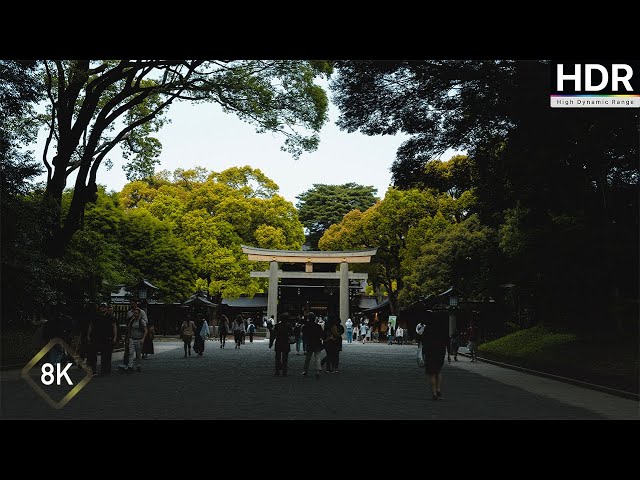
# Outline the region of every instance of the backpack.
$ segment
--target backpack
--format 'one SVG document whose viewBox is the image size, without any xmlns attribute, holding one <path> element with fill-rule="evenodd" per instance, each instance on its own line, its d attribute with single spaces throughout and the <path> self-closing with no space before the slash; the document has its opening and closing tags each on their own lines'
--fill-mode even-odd
<svg viewBox="0 0 640 480">
<path fill-rule="evenodd" d="M 248 328 L 249 333 L 253 334 L 255 331 L 255 325 L 251 324 L 250 324 Z"/>
<path fill-rule="evenodd" d="M 337 328 L 338 332 L 340 335 L 344 334 L 345 329 L 344 328 L 340 323 Z"/>
</svg>

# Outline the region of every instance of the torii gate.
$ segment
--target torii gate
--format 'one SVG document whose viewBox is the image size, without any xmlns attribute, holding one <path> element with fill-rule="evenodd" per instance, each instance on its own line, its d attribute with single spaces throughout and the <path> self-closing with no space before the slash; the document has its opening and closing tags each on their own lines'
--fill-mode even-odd
<svg viewBox="0 0 640 480">
<path fill-rule="evenodd" d="M 242 252 L 247 254 L 250 261 L 270 261 L 270 267 L 268 271 L 254 271 L 250 273 L 251 277 L 264 278 L 269 278 L 267 317 L 277 316 L 278 278 L 318 279 L 340 279 L 339 290 L 339 309 L 341 322 L 345 322 L 349 316 L 349 280 L 353 279 L 360 280 L 368 280 L 368 274 L 351 272 L 348 267 L 348 263 L 369 263 L 371 259 L 377 252 L 377 248 L 364 250 L 344 251 L 297 251 L 256 248 L 242 245 Z M 278 262 L 293 263 L 305 263 L 305 272 L 292 272 L 279 270 Z M 313 263 L 331 263 L 340 265 L 339 272 L 313 272 Z"/>
</svg>

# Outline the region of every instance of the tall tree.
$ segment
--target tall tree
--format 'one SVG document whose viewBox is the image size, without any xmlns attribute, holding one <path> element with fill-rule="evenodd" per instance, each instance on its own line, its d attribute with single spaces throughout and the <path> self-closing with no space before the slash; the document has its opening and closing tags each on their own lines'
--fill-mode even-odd
<svg viewBox="0 0 640 480">
<path fill-rule="evenodd" d="M 128 163 L 124 166 L 130 179 L 150 177 L 162 146 L 152 135 L 166 123 L 165 113 L 172 102 L 178 100 L 218 103 L 225 110 L 256 126 L 258 132 L 277 132 L 285 136 L 284 150 L 294 155 L 317 148 L 319 139 L 317 133 L 327 117 L 327 98 L 322 88 L 314 84 L 316 76 L 331 73 L 331 66 L 325 61 L 254 61 L 174 60 L 66 61 L 41 61 L 49 105 L 46 121 L 48 133 L 42 158 L 47 171 L 46 210 L 43 214 L 47 220 L 46 249 L 50 256 L 61 256 L 80 224 L 85 205 L 96 198 L 98 172 L 115 146 L 119 144 Z M 76 172 L 73 198 L 67 216 L 62 219 L 61 200 L 69 175 Z"/>
<path fill-rule="evenodd" d="M 3 322 L 17 319 L 28 309 L 30 302 L 29 295 L 38 289 L 32 288 L 38 281 L 39 272 L 34 267 L 30 259 L 39 259 L 37 202 L 33 202 L 27 197 L 33 187 L 30 183 L 33 178 L 40 173 L 40 167 L 33 157 L 32 152 L 21 150 L 22 146 L 32 142 L 37 135 L 37 124 L 34 120 L 32 104 L 40 99 L 43 92 L 42 85 L 38 79 L 34 62 L 5 61 L 0 59 L 0 255 L 2 278 L 0 294 L 3 298 L 1 315 Z"/>
<path fill-rule="evenodd" d="M 346 215 L 341 222 L 333 225 L 328 229 L 320 240 L 319 247 L 324 250 L 360 249 L 378 247 L 378 251 L 368 266 L 363 267 L 369 274 L 369 281 L 374 285 L 383 285 L 388 293 L 392 312 L 398 312 L 398 296 L 403 287 L 403 278 L 405 274 L 402 264 L 402 259 L 406 249 L 406 237 L 410 229 L 418 224 L 421 219 L 436 212 L 438 208 L 437 198 L 430 193 L 416 189 L 406 190 L 389 189 L 384 198 L 364 212 L 355 210 Z"/>
<path fill-rule="evenodd" d="M 451 223 L 439 212 L 432 217 L 427 216 L 408 232 L 406 250 L 402 260 L 405 277 L 403 278 L 404 288 L 400 295 L 400 300 L 404 305 L 416 301 L 422 296 L 438 294 L 453 285 L 462 290 L 467 298 L 483 300 L 496 293 L 495 276 L 491 275 L 497 250 L 494 231 L 488 227 L 481 224 L 477 216 L 473 215 L 459 223 Z"/>
<path fill-rule="evenodd" d="M 341 221 L 344 216 L 351 211 L 357 209 L 363 211 L 374 205 L 377 200 L 375 196 L 378 190 L 370 186 L 364 186 L 353 183 L 349 183 L 341 185 L 314 184 L 312 188 L 297 196 L 298 201 L 297 205 L 300 219 L 307 230 L 306 243 L 313 249 L 318 249 L 318 242 L 326 230 L 332 225 Z"/>
<path fill-rule="evenodd" d="M 232 298 L 244 294 L 252 295 L 264 289 L 264 280 L 251 278 L 249 272 L 256 266 L 247 260 L 241 249 L 242 243 L 265 248 L 299 249 L 304 241 L 303 229 L 294 206 L 276 193 L 279 187 L 259 170 L 246 166 L 231 168 L 221 172 L 207 172 L 201 169 L 189 170 L 176 170 L 172 176 L 163 171 L 148 181 L 135 181 L 125 186 L 120 195 L 123 205 L 129 210 L 147 212 L 170 228 L 184 244 L 194 259 L 193 271 L 196 276 L 194 289 L 207 291 L 219 301 L 223 297 Z"/>
<path fill-rule="evenodd" d="M 549 62 L 500 60 L 490 61 L 445 60 L 382 62 L 343 61 L 336 63 L 338 75 L 332 85 L 335 101 L 342 112 L 338 122 L 343 129 L 373 135 L 403 132 L 411 136 L 399 149 L 392 169 L 395 185 L 402 188 L 424 185 L 431 173 L 429 163 L 449 148 L 467 150 L 475 165 L 473 183 L 479 217 L 492 228 L 507 222 L 515 234 L 504 238 L 502 244 L 512 252 L 517 250 L 529 260 L 523 263 L 511 261 L 511 265 L 524 265 L 526 270 L 514 269 L 510 272 L 521 282 L 532 285 L 542 314 L 561 319 L 569 308 L 584 305 L 582 313 L 596 320 L 606 315 L 611 300 L 623 294 L 637 298 L 638 280 L 638 195 L 639 113 L 637 109 L 553 109 L 548 106 L 550 69 Z M 559 294 L 570 284 L 576 296 L 569 306 Z M 529 239 L 518 248 L 508 242 L 518 238 Z M 586 264 L 593 275 L 583 275 Z M 507 215 L 519 208 L 519 215 Z"/>
</svg>

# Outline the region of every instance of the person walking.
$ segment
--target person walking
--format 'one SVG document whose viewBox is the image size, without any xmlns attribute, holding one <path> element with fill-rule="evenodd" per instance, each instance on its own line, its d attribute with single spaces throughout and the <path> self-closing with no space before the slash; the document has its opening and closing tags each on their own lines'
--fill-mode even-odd
<svg viewBox="0 0 640 480">
<path fill-rule="evenodd" d="M 316 315 L 311 311 L 308 316 L 306 325 L 303 327 L 302 332 L 306 346 L 305 361 L 302 375 L 306 376 L 310 365 L 311 357 L 314 356 L 314 364 L 316 372 L 316 379 L 320 379 L 321 364 L 320 353 L 323 349 L 322 339 L 323 335 L 322 327 L 316 322 Z"/>
<path fill-rule="evenodd" d="M 97 353 L 100 352 L 101 356 L 101 375 L 104 376 L 111 374 L 111 367 L 113 344 L 117 336 L 117 330 L 116 321 L 113 315 L 109 315 L 107 309 L 109 308 L 105 302 L 100 305 L 100 310 L 95 316 L 93 320 L 88 326 L 87 335 L 88 354 L 87 362 L 96 377 L 97 373 Z"/>
<path fill-rule="evenodd" d="M 360 332 L 360 334 L 362 339 L 362 343 L 365 344 L 366 342 L 366 337 L 368 329 L 368 327 L 365 323 L 361 323 Z"/>
<path fill-rule="evenodd" d="M 242 339 L 241 343 L 244 345 L 245 343 L 247 331 L 248 330 L 249 320 L 245 319 L 243 321 Z"/>
<path fill-rule="evenodd" d="M 478 327 L 477 327 L 474 319 L 472 319 L 467 330 L 468 347 L 469 353 L 471 356 L 471 362 L 477 362 L 477 350 L 480 336 Z"/>
<path fill-rule="evenodd" d="M 432 400 L 437 400 L 442 399 L 442 395 L 441 391 L 442 385 L 442 378 L 441 371 L 444 363 L 444 359 L 449 343 L 449 339 L 445 325 L 436 325 L 434 318 L 433 312 L 429 310 L 426 313 L 427 317 L 423 334 L 423 353 L 425 365 L 425 372 L 429 379 L 432 391 Z"/>
<path fill-rule="evenodd" d="M 127 328 L 127 336 L 129 340 L 129 361 L 127 367 L 128 372 L 132 372 L 134 368 L 134 361 L 135 361 L 137 373 L 141 371 L 141 358 L 142 346 L 148 333 L 147 324 L 145 319 L 142 314 L 144 313 L 141 309 L 135 308 L 132 313 L 132 316 Z"/>
<path fill-rule="evenodd" d="M 395 333 L 395 337 L 397 341 L 398 344 L 401 345 L 403 344 L 404 329 L 402 327 L 398 326 Z"/>
<path fill-rule="evenodd" d="M 274 327 L 272 332 L 274 340 L 270 347 L 275 343 L 275 376 L 280 376 L 280 372 L 282 372 L 282 376 L 287 376 L 288 366 L 288 356 L 291 349 L 288 337 L 293 336 L 293 330 L 288 323 L 288 319 L 285 315 L 281 315 L 278 322 Z"/>
<path fill-rule="evenodd" d="M 249 324 L 248 329 L 248 334 L 250 339 L 250 343 L 253 343 L 253 337 L 256 330 L 256 328 L 252 320 Z"/>
<path fill-rule="evenodd" d="M 138 299 L 134 298 L 129 300 L 129 309 L 126 314 L 126 323 L 128 326 L 132 318 L 133 314 L 137 310 L 139 310 L 142 319 L 147 325 L 148 319 L 145 310 L 140 308 L 140 303 Z M 128 368 L 130 355 L 134 353 L 129 351 L 129 342 L 125 340 L 125 347 L 124 360 L 123 364 L 126 370 Z M 126 338 L 126 332 L 125 335 Z"/>
<path fill-rule="evenodd" d="M 352 321 L 349 317 L 345 323 L 347 339 L 347 343 L 352 343 L 353 333 L 353 323 Z"/>
<path fill-rule="evenodd" d="M 220 344 L 220 348 L 224 349 L 226 341 L 226 336 L 228 333 L 230 325 L 229 324 L 229 319 L 223 314 L 220 318 L 218 327 L 219 331 Z"/>
<path fill-rule="evenodd" d="M 421 319 L 421 321 L 416 325 L 416 338 L 417 346 L 420 347 L 422 343 L 422 337 L 424 332 L 424 328 L 425 326 Z"/>
<path fill-rule="evenodd" d="M 300 322 L 296 322 L 294 327 L 293 329 L 293 333 L 295 341 L 296 349 L 296 355 L 300 355 L 300 352 L 302 344 L 302 325 Z"/>
<path fill-rule="evenodd" d="M 345 330 L 341 323 L 341 319 L 340 321 L 339 317 L 336 321 L 336 328 L 337 334 L 335 338 L 336 342 L 336 349 L 334 357 L 334 369 L 333 373 L 338 373 L 338 370 L 340 358 L 340 353 L 342 350 L 342 345 L 343 341 L 342 336 L 345 332 Z"/>
<path fill-rule="evenodd" d="M 336 360 L 338 345 L 337 340 L 338 334 L 336 322 L 332 319 L 328 319 L 325 325 L 323 333 L 324 337 L 324 347 L 326 352 L 326 356 L 321 362 L 321 366 L 326 363 L 326 373 L 334 373 L 337 361 Z"/>
<path fill-rule="evenodd" d="M 188 356 L 191 356 L 191 341 L 194 335 L 196 330 L 196 326 L 194 322 L 188 317 L 181 325 L 181 337 L 184 343 L 184 357 L 187 358 L 187 350 L 188 352 Z"/>
<path fill-rule="evenodd" d="M 389 323 L 387 330 L 387 341 L 388 345 L 392 345 L 394 340 L 394 330 L 392 325 L 390 324 Z"/>
<path fill-rule="evenodd" d="M 145 359 L 147 358 L 149 354 L 154 355 L 154 347 L 153 340 L 155 336 L 155 323 L 152 318 L 147 318 L 147 323 L 148 333 L 146 337 L 145 336 L 145 341 L 142 347 L 142 358 Z"/>
<path fill-rule="evenodd" d="M 242 337 L 244 332 L 244 326 L 243 319 L 242 315 L 238 315 L 233 323 L 233 330 L 235 342 L 235 349 L 240 349 L 242 341 Z"/>
<path fill-rule="evenodd" d="M 460 343 L 460 338 L 459 333 L 456 328 L 452 334 L 451 333 L 450 340 L 450 348 L 448 354 L 448 363 L 451 364 L 451 352 L 454 356 L 454 361 L 458 361 L 457 356 Z"/>
<path fill-rule="evenodd" d="M 205 345 L 205 341 L 207 336 L 209 336 L 210 332 L 208 324 L 203 314 L 199 314 L 196 324 L 194 347 L 193 346 L 194 350 L 199 356 L 203 356 Z"/>
</svg>

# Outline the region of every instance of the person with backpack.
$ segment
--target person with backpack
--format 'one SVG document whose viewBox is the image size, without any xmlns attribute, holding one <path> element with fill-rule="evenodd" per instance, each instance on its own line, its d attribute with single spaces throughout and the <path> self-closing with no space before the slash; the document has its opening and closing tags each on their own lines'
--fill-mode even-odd
<svg viewBox="0 0 640 480">
<path fill-rule="evenodd" d="M 128 325 L 132 318 L 134 311 L 139 310 L 141 318 L 143 319 L 145 323 L 149 323 L 147 317 L 145 310 L 139 308 L 139 301 L 135 298 L 129 300 L 130 304 L 129 309 L 126 314 L 126 324 Z M 122 367 L 126 370 L 128 368 L 130 355 L 131 353 L 129 347 L 129 343 L 126 331 L 125 334 L 125 346 L 124 359 Z"/>
<path fill-rule="evenodd" d="M 253 322 L 254 321 L 250 321 L 248 327 L 247 332 L 249 336 L 250 339 L 250 343 L 253 343 L 253 336 L 256 330 L 256 328 Z"/>
<path fill-rule="evenodd" d="M 142 315 L 143 311 L 138 308 L 133 310 L 131 319 L 128 324 L 127 329 L 127 335 L 129 343 L 129 361 L 126 369 L 130 372 L 134 370 L 134 359 L 135 361 L 137 373 L 141 371 L 141 360 L 142 346 L 147 335 L 148 334 L 147 323 L 145 319 Z"/>
</svg>

